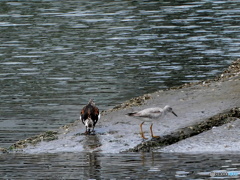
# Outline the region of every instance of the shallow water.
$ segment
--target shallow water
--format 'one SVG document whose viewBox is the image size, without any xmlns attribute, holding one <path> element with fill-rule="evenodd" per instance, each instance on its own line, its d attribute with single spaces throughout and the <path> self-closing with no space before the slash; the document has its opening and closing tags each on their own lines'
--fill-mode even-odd
<svg viewBox="0 0 240 180">
<path fill-rule="evenodd" d="M 11 2 L 3 0 L 0 3 L 0 90 L 0 147 L 7 147 L 19 139 L 23 139 L 47 130 L 57 129 L 58 127 L 74 121 L 79 118 L 79 110 L 87 103 L 90 98 L 94 98 L 100 110 L 106 110 L 133 97 L 185 83 L 213 77 L 220 73 L 234 60 L 239 57 L 240 43 L 239 37 L 240 33 L 239 23 L 240 15 L 240 1 L 183 1 L 179 2 L 167 1 L 115 1 L 111 2 L 93 1 L 88 2 L 79 0 L 63 1 L 48 0 L 39 2 L 35 1 L 27 1 Z M 5 158 L 5 165 L 1 167 L 5 178 L 12 177 L 37 175 L 42 167 L 46 170 L 38 176 L 46 177 L 53 171 L 60 171 L 55 176 L 71 176 L 68 172 L 72 169 L 74 177 L 84 172 L 78 172 L 82 168 L 88 176 L 98 179 L 98 175 L 110 170 L 87 166 L 77 163 L 68 169 L 68 160 L 72 163 L 79 160 L 84 161 L 85 154 L 78 154 L 78 159 L 74 160 L 75 154 L 27 155 L 19 154 L 1 155 L 1 158 Z M 136 169 L 140 176 L 149 167 L 142 166 L 144 171 Z M 53 166 L 47 164 L 49 157 L 53 157 Z M 132 177 L 130 167 L 125 178 Z M 100 156 L 100 159 L 104 159 L 105 155 L 92 154 L 91 156 Z M 135 156 L 131 154 L 126 156 L 129 160 Z M 171 160 L 170 154 L 163 163 Z M 177 169 L 170 174 L 175 177 Z M 36 169 L 30 165 L 37 163 Z M 177 171 L 187 171 L 180 167 Z M 122 171 L 121 177 L 125 177 L 125 173 Z M 121 159 L 118 155 L 114 155 L 117 159 Z M 203 159 L 198 159 L 200 165 Z M 32 168 L 31 173 L 27 168 Z M 147 163 L 152 164 L 151 159 Z"/>
<path fill-rule="evenodd" d="M 193 155 L 175 154 L 153 153 L 145 153 L 109 154 L 87 153 L 63 153 L 59 154 L 39 154 L 35 155 L 13 154 L 9 154 L 6 156 L 0 155 L 1 163 L 0 171 L 1 173 L 1 177 L 5 179 L 25 179 L 23 178 L 48 179 L 210 179 L 210 172 L 231 172 L 235 174 L 240 173 L 238 170 L 240 166 L 238 159 L 239 155 Z M 220 174 L 216 174 L 215 177 L 226 179 L 232 176 L 220 176 Z"/>
</svg>

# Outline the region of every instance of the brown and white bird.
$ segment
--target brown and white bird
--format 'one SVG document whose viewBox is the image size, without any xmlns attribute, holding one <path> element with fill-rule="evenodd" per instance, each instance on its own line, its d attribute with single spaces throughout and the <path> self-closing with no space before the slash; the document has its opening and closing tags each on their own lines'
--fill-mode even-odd
<svg viewBox="0 0 240 180">
<path fill-rule="evenodd" d="M 178 116 L 174 112 L 170 106 L 166 105 L 163 109 L 158 107 L 149 108 L 141 110 L 141 111 L 129 113 L 126 115 L 144 119 L 146 121 L 152 121 L 153 119 L 157 119 L 161 117 L 164 117 L 167 113 L 171 112 L 172 113 L 176 116 Z M 148 139 L 146 138 L 145 137 L 142 129 L 142 125 L 145 123 L 143 121 L 140 125 L 140 131 L 141 137 L 144 139 Z M 157 138 L 160 136 L 154 136 L 153 133 L 152 128 L 153 124 L 151 124 L 150 129 L 151 134 L 152 138 Z"/>
<path fill-rule="evenodd" d="M 89 102 L 86 106 L 84 106 L 80 113 L 80 119 L 85 126 L 86 128 L 85 134 L 90 134 L 91 132 L 91 128 L 93 133 L 94 132 L 94 128 L 96 124 L 100 118 L 100 115 L 99 110 L 95 105 L 95 104 L 91 98 Z"/>
</svg>

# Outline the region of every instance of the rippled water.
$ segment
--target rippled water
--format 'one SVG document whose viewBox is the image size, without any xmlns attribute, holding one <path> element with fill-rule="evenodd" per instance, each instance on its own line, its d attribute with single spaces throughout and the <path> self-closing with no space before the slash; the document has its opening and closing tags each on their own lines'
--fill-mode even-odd
<svg viewBox="0 0 240 180">
<path fill-rule="evenodd" d="M 0 5 L 0 86 L 1 90 L 0 99 L 0 112 L 1 116 L 0 123 L 0 147 L 7 147 L 16 141 L 50 129 L 55 129 L 62 125 L 75 121 L 78 117 L 80 108 L 88 102 L 89 98 L 94 98 L 97 104 L 101 110 L 108 109 L 130 98 L 161 89 L 165 89 L 169 87 L 213 77 L 218 74 L 240 55 L 240 30 L 239 26 L 240 12 L 240 1 L 182 1 L 178 2 L 172 1 L 84 1 L 80 0 L 62 1 L 47 0 L 43 1 L 13 1 L 1 0 Z"/>
<path fill-rule="evenodd" d="M 69 1 L 56 1 L 50 0 L 41 2 L 31 1 L 12 2 L 0 1 L 0 27 L 1 31 L 0 58 L 0 77 L 1 83 L 0 108 L 1 118 L 0 123 L 1 137 L 1 144 L 7 145 L 19 139 L 72 122 L 78 118 L 79 109 L 93 97 L 101 110 L 108 109 L 130 98 L 158 90 L 185 83 L 213 77 L 227 67 L 231 61 L 239 57 L 240 43 L 239 36 L 240 32 L 239 21 L 240 3 L 236 1 L 183 1 L 179 2 L 167 1 L 116 1 L 112 2 L 92 1 L 88 2 L 75 0 Z"/>
<path fill-rule="evenodd" d="M 192 155 L 170 154 L 157 153 L 135 154 L 108 154 L 86 153 L 64 153 L 62 154 L 46 154 L 30 155 L 28 156 L 20 154 L 11 154 L 5 157 L 1 157 L 1 178 L 8 179 L 32 179 L 33 177 L 36 179 L 113 179 L 133 179 L 210 179 L 210 172 L 231 172 L 236 174 L 240 173 L 238 170 L 240 166 L 238 159 L 239 155 Z M 230 176 L 216 176 L 215 177 L 223 179 L 229 178 Z M 239 178 L 235 176 L 235 179 Z"/>
</svg>

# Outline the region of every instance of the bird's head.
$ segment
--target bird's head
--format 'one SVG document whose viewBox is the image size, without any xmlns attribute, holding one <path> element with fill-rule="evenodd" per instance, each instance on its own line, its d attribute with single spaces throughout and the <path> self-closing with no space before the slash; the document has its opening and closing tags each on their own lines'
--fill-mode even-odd
<svg viewBox="0 0 240 180">
<path fill-rule="evenodd" d="M 92 128 L 94 123 L 92 119 L 89 117 L 88 116 L 88 120 L 87 118 L 84 123 L 85 125 L 88 129 Z"/>
<path fill-rule="evenodd" d="M 173 111 L 172 107 L 171 107 L 168 105 L 167 104 L 164 108 L 167 112 L 171 112 L 172 113 L 177 117 L 177 114 Z"/>
</svg>

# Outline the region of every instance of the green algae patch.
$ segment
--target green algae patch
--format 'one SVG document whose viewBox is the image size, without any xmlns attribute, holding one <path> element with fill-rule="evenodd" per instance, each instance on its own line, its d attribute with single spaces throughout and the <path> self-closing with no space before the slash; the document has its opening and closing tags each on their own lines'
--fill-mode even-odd
<svg viewBox="0 0 240 180">
<path fill-rule="evenodd" d="M 149 152 L 155 148 L 164 147 L 175 143 L 182 140 L 193 136 L 209 130 L 214 127 L 223 125 L 224 124 L 234 121 L 238 118 L 240 118 L 240 107 L 235 107 L 237 108 L 234 108 L 229 111 L 222 113 L 220 113 L 206 120 L 184 128 L 182 128 L 168 135 L 166 135 L 162 137 L 152 139 L 148 141 L 146 141 L 126 151 L 129 152 Z"/>
<path fill-rule="evenodd" d="M 31 137 L 24 140 L 21 140 L 12 145 L 7 149 L 10 151 L 20 149 L 22 149 L 26 147 L 30 144 L 32 145 L 36 145 L 38 143 L 42 141 L 52 141 L 58 139 L 58 132 L 56 131 L 48 131 L 44 133 L 42 133 L 42 134 Z"/>
<path fill-rule="evenodd" d="M 1 148 L 0 146 L 0 153 L 7 153 L 9 151 L 5 148 Z"/>
</svg>

